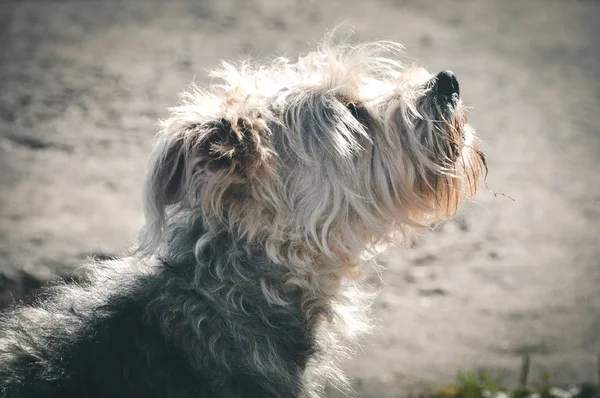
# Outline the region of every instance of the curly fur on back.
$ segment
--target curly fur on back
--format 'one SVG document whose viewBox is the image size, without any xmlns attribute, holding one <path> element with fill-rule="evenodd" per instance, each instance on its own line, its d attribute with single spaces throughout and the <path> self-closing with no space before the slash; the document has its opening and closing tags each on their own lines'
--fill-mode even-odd
<svg viewBox="0 0 600 398">
<path fill-rule="evenodd" d="M 414 230 L 453 215 L 462 199 L 475 193 L 482 158 L 458 97 L 442 97 L 436 90 L 433 76 L 419 67 L 407 68 L 397 61 L 401 46 L 386 41 L 354 46 L 327 42 L 317 51 L 292 62 L 279 57 L 268 67 L 226 64 L 212 75 L 221 81 L 203 89 L 193 85 L 162 126 L 144 185 L 145 223 L 136 252 L 119 260 L 89 264 L 86 282 L 52 287 L 32 306 L 16 306 L 0 318 L 0 397 L 320 397 L 327 382 L 343 387 L 348 383 L 337 365 L 339 357 L 349 354 L 358 335 L 369 329 L 365 319 L 370 298 L 357 284 L 364 255 L 377 246 L 406 238 Z"/>
</svg>

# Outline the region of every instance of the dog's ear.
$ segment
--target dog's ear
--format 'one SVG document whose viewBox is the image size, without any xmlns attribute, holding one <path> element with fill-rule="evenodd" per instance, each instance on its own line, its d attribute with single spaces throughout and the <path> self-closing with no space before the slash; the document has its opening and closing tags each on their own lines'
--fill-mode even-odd
<svg viewBox="0 0 600 398">
<path fill-rule="evenodd" d="M 184 182 L 187 178 L 188 168 L 186 164 L 187 159 L 185 147 L 186 143 L 183 135 L 178 135 L 169 140 L 165 140 L 158 143 L 153 154 L 150 161 L 147 179 L 147 189 L 151 190 L 154 194 L 154 200 L 167 205 L 174 203 L 181 199 L 184 193 Z"/>
<path fill-rule="evenodd" d="M 208 123 L 206 132 L 199 146 L 200 154 L 206 159 L 208 170 L 215 172 L 221 172 L 238 179 L 242 182 L 255 177 L 268 164 L 274 153 L 269 147 L 266 137 L 268 133 L 267 126 L 259 119 L 252 121 L 245 119 L 239 119 L 233 122 L 223 118 L 215 122 Z"/>
<path fill-rule="evenodd" d="M 188 195 L 194 195 L 205 183 L 219 181 L 230 184 L 241 184 L 255 177 L 267 168 L 273 155 L 267 144 L 266 135 L 267 128 L 263 123 L 239 119 L 234 122 L 224 119 L 173 129 L 173 125 L 167 126 L 163 137 L 156 146 L 150 161 L 145 187 L 147 204 L 153 201 L 161 212 L 166 206 L 181 202 Z"/>
</svg>

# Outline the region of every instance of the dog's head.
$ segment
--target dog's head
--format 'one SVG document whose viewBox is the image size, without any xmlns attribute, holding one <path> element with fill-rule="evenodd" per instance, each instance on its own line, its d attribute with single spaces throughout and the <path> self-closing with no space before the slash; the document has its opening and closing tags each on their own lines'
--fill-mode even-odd
<svg viewBox="0 0 600 398">
<path fill-rule="evenodd" d="M 354 256 L 369 244 L 385 241 L 399 231 L 403 233 L 451 216 L 463 199 L 475 193 L 482 155 L 476 148 L 474 131 L 467 124 L 457 80 L 451 72 L 445 71 L 432 75 L 421 68 L 403 66 L 399 61 L 400 46 L 388 41 L 354 46 L 325 44 L 319 51 L 307 54 L 295 62 L 280 58 L 267 67 L 256 67 L 246 64 L 236 67 L 226 64 L 212 75 L 221 81 L 204 89 L 195 87 L 183 95 L 182 102 L 165 122 L 150 162 L 145 186 L 146 246 L 157 243 L 169 218 L 181 212 L 201 218 L 207 228 L 230 230 L 249 242 L 258 240 L 266 245 L 273 258 L 299 256 L 299 252 L 322 256 Z"/>
</svg>

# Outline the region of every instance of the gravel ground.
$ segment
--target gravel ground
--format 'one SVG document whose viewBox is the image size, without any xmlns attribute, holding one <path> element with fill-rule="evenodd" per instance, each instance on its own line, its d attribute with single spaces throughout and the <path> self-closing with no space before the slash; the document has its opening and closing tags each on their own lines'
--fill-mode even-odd
<svg viewBox="0 0 600 398">
<path fill-rule="evenodd" d="M 475 202 L 465 206 L 457 219 L 422 237 L 411 251 L 390 250 L 381 258 L 387 267 L 375 281 L 382 289 L 373 311 L 377 330 L 365 340 L 363 352 L 345 365 L 360 397 L 399 397 L 422 383 L 449 381 L 457 370 L 484 368 L 500 375 L 518 369 L 522 353 L 532 354 L 533 378 L 552 371 L 557 384 L 594 379 L 596 355 L 600 350 L 600 179 L 597 165 L 600 158 L 600 24 L 600 2 L 590 0 L 404 1 L 234 1 L 228 0 L 0 1 L 0 302 L 5 304 L 48 281 L 73 270 L 85 256 L 118 254 L 132 243 L 141 224 L 140 182 L 158 120 L 191 80 L 206 81 L 206 70 L 216 66 L 219 58 L 239 59 L 249 55 L 262 58 L 308 50 L 330 28 L 343 21 L 353 24 L 359 39 L 389 38 L 407 45 L 407 63 L 418 62 L 433 70 L 453 69 L 460 80 L 463 99 L 472 106 L 471 121 L 481 134 L 490 169 L 490 189 L 508 194 L 513 200 L 482 189 Z"/>
</svg>

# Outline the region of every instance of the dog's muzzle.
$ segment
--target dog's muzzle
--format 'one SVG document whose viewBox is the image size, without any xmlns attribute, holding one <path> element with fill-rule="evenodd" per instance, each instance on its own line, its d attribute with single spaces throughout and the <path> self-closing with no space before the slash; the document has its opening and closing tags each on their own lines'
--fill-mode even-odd
<svg viewBox="0 0 600 398">
<path fill-rule="evenodd" d="M 453 72 L 449 70 L 443 70 L 436 75 L 432 80 L 433 85 L 433 89 L 437 94 L 446 96 L 458 99 L 460 95 L 460 90 L 458 81 L 455 76 Z"/>
</svg>

